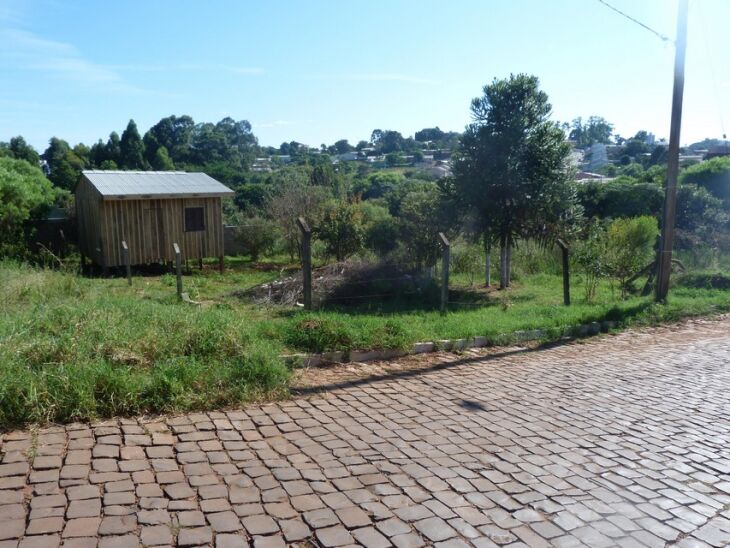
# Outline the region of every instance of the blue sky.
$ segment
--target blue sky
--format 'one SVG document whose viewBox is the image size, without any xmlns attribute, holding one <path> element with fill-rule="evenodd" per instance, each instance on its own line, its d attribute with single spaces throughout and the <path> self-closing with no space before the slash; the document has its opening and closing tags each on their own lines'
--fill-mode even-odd
<svg viewBox="0 0 730 548">
<path fill-rule="evenodd" d="M 396 129 L 408 136 L 420 128 L 438 125 L 445 130 L 461 130 L 469 120 L 469 102 L 487 82 L 515 71 L 537 74 L 550 97 L 556 121 L 599 114 L 615 124 L 617 132 L 626 137 L 641 129 L 668 136 L 674 48 L 594 0 L 372 1 L 359 3 L 336 1 L 258 1 L 128 0 L 116 2 L 57 0 L 0 0 L 0 141 L 20 133 L 41 150 L 52 135 L 89 144 L 115 130 L 120 132 L 132 117 L 143 132 L 163 116 L 188 113 L 197 121 L 216 121 L 225 116 L 250 120 L 262 145 L 277 145 L 289 139 L 317 146 L 346 137 L 352 142 L 368 138 L 373 128 Z M 722 135 L 722 122 L 730 131 L 730 58 L 727 41 L 729 0 L 691 0 L 683 132 L 683 143 Z M 676 0 L 611 0 L 613 4 L 673 39 L 675 32 Z"/>
</svg>

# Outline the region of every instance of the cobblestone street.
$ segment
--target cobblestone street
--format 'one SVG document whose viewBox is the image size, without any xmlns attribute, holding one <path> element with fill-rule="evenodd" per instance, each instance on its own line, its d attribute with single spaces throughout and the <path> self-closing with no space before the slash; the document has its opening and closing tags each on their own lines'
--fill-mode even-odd
<svg viewBox="0 0 730 548">
<path fill-rule="evenodd" d="M 304 545 L 435 546 L 726 546 L 730 544 L 730 318 L 634 332 L 538 350 L 513 348 L 404 358 L 391 364 L 347 365 L 302 373 L 298 392 L 292 400 L 236 410 L 147 419 L 128 419 L 7 433 L 0 438 L 0 548 L 102 547 L 215 545 L 219 547 Z"/>
</svg>

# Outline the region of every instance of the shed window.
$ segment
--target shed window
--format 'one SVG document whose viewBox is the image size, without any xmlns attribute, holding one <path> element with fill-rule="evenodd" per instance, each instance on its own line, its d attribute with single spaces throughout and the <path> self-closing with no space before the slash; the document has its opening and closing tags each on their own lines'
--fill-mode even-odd
<svg viewBox="0 0 730 548">
<path fill-rule="evenodd" d="M 204 215 L 204 207 L 185 207 L 185 232 L 203 231 L 205 230 Z"/>
</svg>

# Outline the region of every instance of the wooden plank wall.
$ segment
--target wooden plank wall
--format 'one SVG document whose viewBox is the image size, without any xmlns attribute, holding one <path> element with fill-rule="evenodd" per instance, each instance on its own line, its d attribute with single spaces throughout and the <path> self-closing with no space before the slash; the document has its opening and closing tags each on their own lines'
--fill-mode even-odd
<svg viewBox="0 0 730 548">
<path fill-rule="evenodd" d="M 98 191 L 82 176 L 75 192 L 76 206 L 76 213 L 78 225 L 77 239 L 80 252 L 93 261 L 98 264 L 102 264 L 103 257 L 99 249 L 101 246 L 101 217 L 100 213 L 101 201 L 101 197 Z"/>
<path fill-rule="evenodd" d="M 174 260 L 173 243 L 179 243 L 183 260 L 210 257 L 218 257 L 224 254 L 222 210 L 221 198 L 184 198 L 178 199 L 126 200 L 105 200 L 100 202 L 101 222 L 101 237 L 103 249 L 103 266 L 123 266 L 121 242 L 125 240 L 129 247 L 131 264 L 143 264 Z M 205 231 L 184 232 L 184 212 L 186 207 L 204 207 L 205 223 Z"/>
</svg>

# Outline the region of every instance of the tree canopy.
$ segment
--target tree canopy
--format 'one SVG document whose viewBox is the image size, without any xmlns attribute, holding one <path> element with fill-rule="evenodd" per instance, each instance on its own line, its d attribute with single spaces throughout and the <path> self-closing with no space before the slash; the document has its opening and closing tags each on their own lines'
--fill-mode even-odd
<svg viewBox="0 0 730 548">
<path fill-rule="evenodd" d="M 0 255 L 11 254 L 20 255 L 24 254 L 24 235 L 25 223 L 30 220 L 40 218 L 64 193 L 54 188 L 38 166 L 34 166 L 25 160 L 6 157 L 0 157 Z"/>
<path fill-rule="evenodd" d="M 453 163 L 454 175 L 454 197 L 476 220 L 476 229 L 487 240 L 497 240 L 503 249 L 507 247 L 507 257 L 502 256 L 506 268 L 503 272 L 507 278 L 509 248 L 514 241 L 524 236 L 545 237 L 545 227 L 554 225 L 574 212 L 577 205 L 567 162 L 570 148 L 560 127 L 549 119 L 551 109 L 546 92 L 540 91 L 538 77 L 518 73 L 502 80 L 495 80 L 483 88 L 483 96 L 473 99 L 471 106 L 473 122 L 466 127 Z"/>
</svg>

